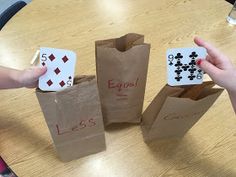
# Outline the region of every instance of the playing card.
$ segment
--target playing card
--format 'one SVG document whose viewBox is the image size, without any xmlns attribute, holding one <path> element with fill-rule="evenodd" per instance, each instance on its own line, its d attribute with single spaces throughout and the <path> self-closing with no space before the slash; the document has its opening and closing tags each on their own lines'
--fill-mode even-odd
<svg viewBox="0 0 236 177">
<path fill-rule="evenodd" d="M 201 84 L 203 81 L 203 72 L 196 64 L 196 59 L 201 58 L 201 59 L 205 59 L 207 52 L 205 48 L 201 47 L 194 47 L 190 48 L 177 48 L 169 49 L 168 48 L 166 57 L 167 59 L 167 65 L 168 85 L 173 86 L 182 85 L 186 85 Z"/>
<path fill-rule="evenodd" d="M 41 49 L 40 47 L 40 64 L 41 66 L 45 66 L 47 67 L 47 71 L 44 75 L 39 78 L 39 88 L 44 91 L 57 91 L 62 90 L 73 85 L 74 72 L 75 68 L 76 60 L 76 54 L 73 52 L 68 50 L 51 48 L 42 47 Z"/>
</svg>

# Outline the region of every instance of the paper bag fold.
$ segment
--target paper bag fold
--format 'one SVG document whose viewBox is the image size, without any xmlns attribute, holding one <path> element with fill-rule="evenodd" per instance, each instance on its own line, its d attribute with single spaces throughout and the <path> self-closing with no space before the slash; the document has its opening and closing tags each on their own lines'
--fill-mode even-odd
<svg viewBox="0 0 236 177">
<path fill-rule="evenodd" d="M 119 122 L 139 123 L 141 120 L 141 116 L 146 83 L 148 65 L 150 49 L 150 44 L 144 43 L 144 36 L 138 34 L 130 33 L 120 38 L 98 41 L 95 42 L 96 52 L 96 65 L 97 79 L 103 114 L 105 124 L 107 125 L 113 123 Z"/>
<path fill-rule="evenodd" d="M 162 88 L 162 89 L 143 113 L 142 125 L 141 125 L 143 136 L 145 141 L 150 141 L 156 139 L 174 137 L 181 137 L 203 116 L 216 100 L 219 96 L 222 93 L 223 89 L 217 88 L 211 88 L 213 85 L 209 83 L 204 83 L 203 86 L 193 86 L 186 91 L 186 89 L 179 87 L 171 87 L 167 85 Z M 190 98 L 185 97 L 189 96 Z"/>
</svg>

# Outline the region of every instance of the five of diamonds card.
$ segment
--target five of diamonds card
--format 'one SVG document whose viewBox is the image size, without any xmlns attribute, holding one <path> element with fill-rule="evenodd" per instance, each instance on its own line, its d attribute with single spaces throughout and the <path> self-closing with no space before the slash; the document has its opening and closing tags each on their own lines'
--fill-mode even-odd
<svg viewBox="0 0 236 177">
<path fill-rule="evenodd" d="M 167 73 L 168 77 L 167 81 L 168 85 L 172 86 L 185 85 L 201 84 L 203 81 L 203 72 L 196 64 L 196 59 L 201 58 L 201 59 L 205 59 L 207 52 L 205 48 L 201 47 L 193 47 L 191 48 L 180 48 L 168 49 L 167 52 L 166 56 L 167 66 Z"/>
<path fill-rule="evenodd" d="M 64 89 L 73 85 L 73 81 L 75 69 L 76 59 L 76 54 L 73 52 L 68 50 L 51 48 L 46 48 L 42 47 L 41 49 L 40 47 L 40 66 L 45 66 L 47 67 L 47 71 L 44 75 L 39 78 L 39 88 L 44 91 L 59 91 Z"/>
</svg>

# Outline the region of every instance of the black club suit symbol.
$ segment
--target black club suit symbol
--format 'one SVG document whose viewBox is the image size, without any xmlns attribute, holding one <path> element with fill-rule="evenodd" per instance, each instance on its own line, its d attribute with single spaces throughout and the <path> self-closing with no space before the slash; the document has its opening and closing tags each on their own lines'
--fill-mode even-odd
<svg viewBox="0 0 236 177">
<path fill-rule="evenodd" d="M 191 60 L 192 61 L 188 64 L 193 66 L 194 65 L 196 65 L 196 64 L 195 60 Z"/>
<path fill-rule="evenodd" d="M 182 77 L 178 75 L 176 75 L 178 76 L 174 78 L 178 81 L 179 81 L 183 78 Z"/>
<path fill-rule="evenodd" d="M 185 71 L 187 71 L 187 70 L 189 67 L 186 63 L 183 67 L 182 65 L 182 69 Z"/>
<path fill-rule="evenodd" d="M 192 52 L 191 55 L 189 55 L 190 58 L 195 59 L 197 56 L 198 58 L 198 56 L 196 52 Z"/>
<path fill-rule="evenodd" d="M 182 56 L 181 53 L 177 53 L 177 56 L 176 54 L 175 59 L 179 60 L 183 58 L 183 54 Z"/>
<path fill-rule="evenodd" d="M 181 69 L 177 69 L 176 71 L 175 69 L 175 72 L 177 75 L 181 74 L 182 70 Z"/>
<path fill-rule="evenodd" d="M 197 76 L 190 74 L 192 75 L 188 76 L 189 79 L 192 80 Z"/>
<path fill-rule="evenodd" d="M 181 67 L 182 65 L 183 64 L 179 61 L 177 61 L 175 65 L 177 67 Z"/>
<path fill-rule="evenodd" d="M 191 73 L 191 74 L 195 72 L 196 70 L 196 68 L 191 68 L 187 70 Z"/>
</svg>

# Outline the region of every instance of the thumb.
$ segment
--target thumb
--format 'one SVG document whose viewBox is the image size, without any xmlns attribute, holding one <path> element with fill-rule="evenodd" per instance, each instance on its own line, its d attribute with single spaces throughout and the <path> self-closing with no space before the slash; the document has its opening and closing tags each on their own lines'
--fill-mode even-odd
<svg viewBox="0 0 236 177">
<path fill-rule="evenodd" d="M 201 59 L 198 59 L 196 62 L 196 63 L 200 69 L 201 69 L 209 75 L 213 80 L 217 79 L 217 76 L 220 74 L 221 70 L 208 61 L 204 59 L 205 60 Z"/>
<path fill-rule="evenodd" d="M 41 76 L 46 73 L 47 69 L 46 67 L 32 67 L 31 69 L 32 75 L 34 79 L 37 79 Z"/>
<path fill-rule="evenodd" d="M 19 77 L 19 82 L 21 83 L 22 87 L 33 88 L 37 86 L 37 84 L 39 77 L 46 73 L 47 69 L 46 67 L 39 67 L 33 66 L 35 67 L 30 67 L 29 69 L 23 70 L 21 75 Z"/>
</svg>

